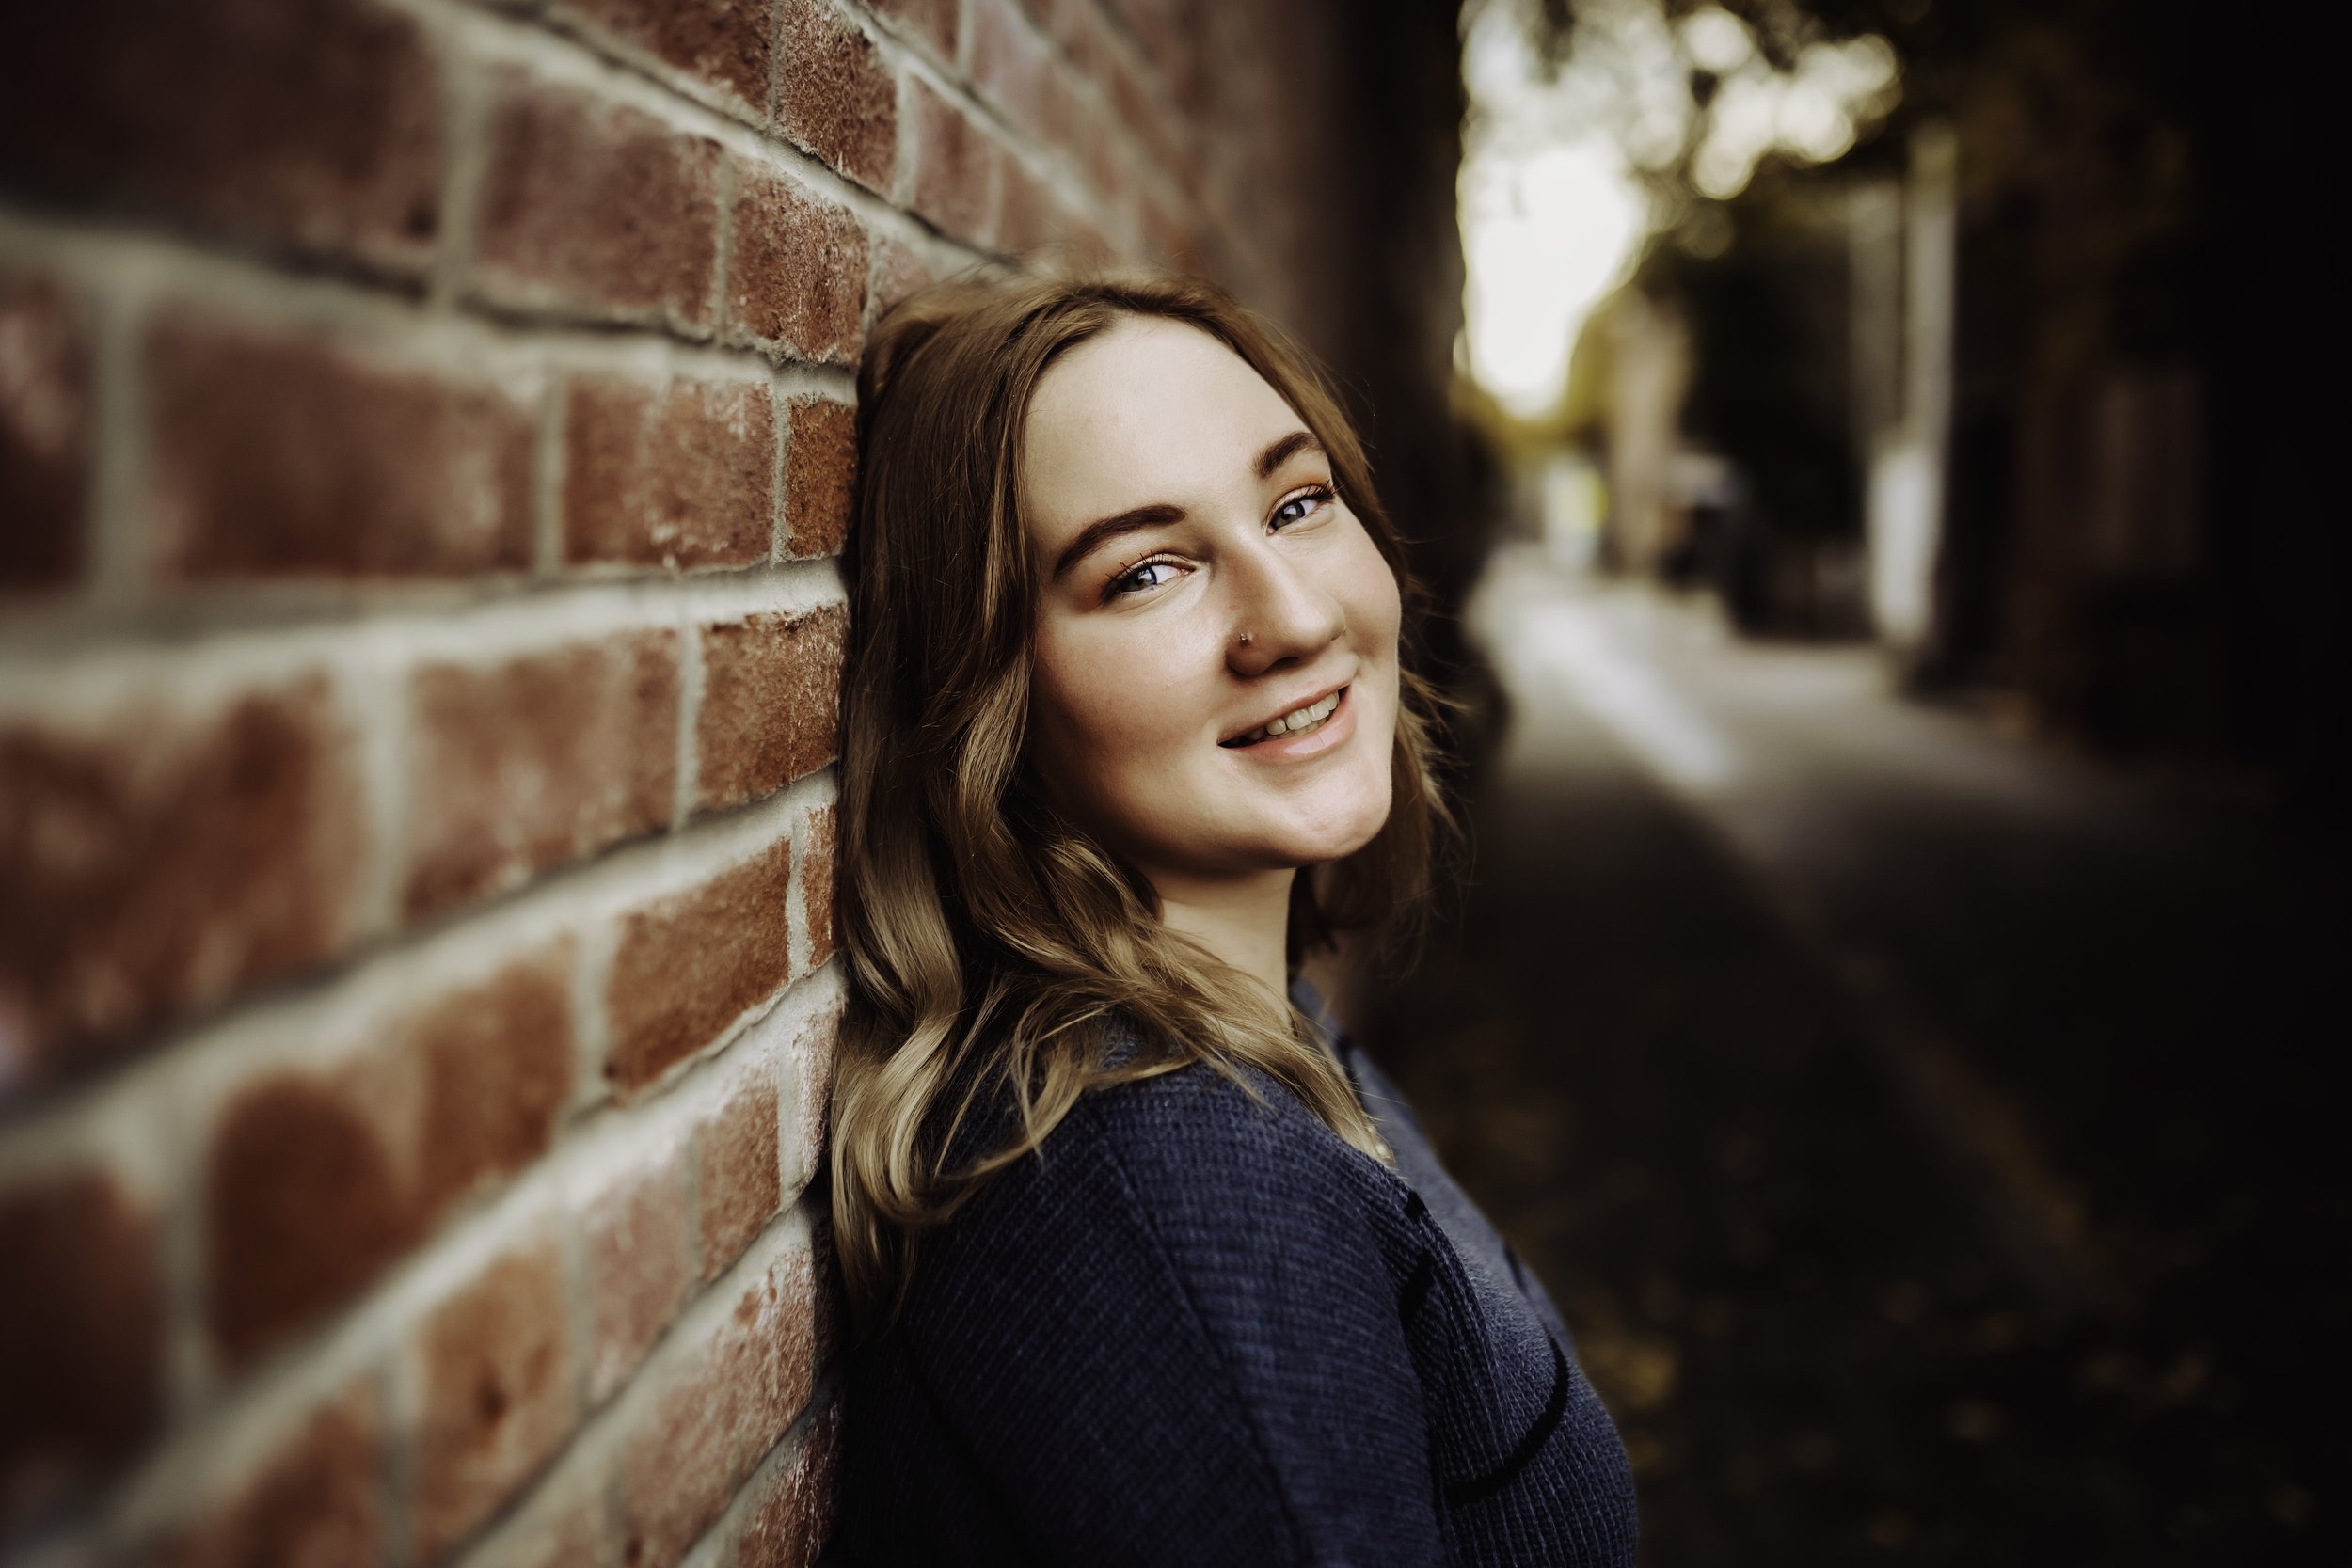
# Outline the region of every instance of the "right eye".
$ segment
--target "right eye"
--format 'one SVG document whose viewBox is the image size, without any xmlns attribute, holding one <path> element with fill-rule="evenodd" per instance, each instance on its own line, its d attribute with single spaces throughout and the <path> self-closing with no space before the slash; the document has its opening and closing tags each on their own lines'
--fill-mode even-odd
<svg viewBox="0 0 2352 1568">
<path fill-rule="evenodd" d="M 1163 585 L 1173 578 L 1177 569 L 1174 563 L 1167 561 L 1152 561 L 1137 564 L 1112 578 L 1106 589 L 1105 597 L 1115 597 L 1122 594 L 1147 591 Z"/>
</svg>

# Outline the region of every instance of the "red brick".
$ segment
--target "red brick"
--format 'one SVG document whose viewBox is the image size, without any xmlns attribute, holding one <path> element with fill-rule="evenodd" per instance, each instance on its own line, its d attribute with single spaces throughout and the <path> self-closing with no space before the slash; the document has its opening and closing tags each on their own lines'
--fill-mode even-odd
<svg viewBox="0 0 2352 1568">
<path fill-rule="evenodd" d="M 414 1527 L 420 1556 L 430 1561 L 462 1539 L 519 1488 L 566 1439 L 580 1415 L 571 1369 L 561 1258 L 552 1237 L 501 1258 L 432 1314 L 418 1337 L 422 1399 L 414 1449 Z"/>
<path fill-rule="evenodd" d="M 829 1138 L 831 1095 L 835 1066 L 839 1020 L 837 1013 L 829 1013 L 809 1022 L 792 1046 L 795 1096 L 791 1124 L 787 1130 L 786 1184 L 788 1191 L 799 1193 L 824 1164 Z"/>
<path fill-rule="evenodd" d="M 463 1560 L 468 1568 L 626 1568 L 617 1560 L 610 1539 L 611 1522 L 602 1486 L 604 1479 L 592 1465 L 559 1463 L 551 1477 L 532 1490 L 516 1516 L 501 1523 L 480 1548 L 468 1551 Z"/>
<path fill-rule="evenodd" d="M 1147 249 L 1165 264 L 1180 270 L 1197 272 L 1200 267 L 1200 254 L 1189 227 L 1156 198 L 1147 196 L 1142 202 L 1143 236 Z"/>
<path fill-rule="evenodd" d="M 153 448 L 151 497 L 157 562 L 166 573 L 185 578 L 467 575 L 526 567 L 531 550 L 532 415 L 504 391 L 467 378 L 367 362 L 321 341 L 274 337 L 179 318 L 159 325 L 146 347 Z"/>
<path fill-rule="evenodd" d="M 16 26 L 0 56 L 0 183 L 36 186 L 73 199 L 172 213 L 303 248 L 357 255 L 375 265 L 414 273 L 428 268 L 439 228 L 441 91 L 435 58 L 412 17 L 362 0 L 224 0 L 196 7 L 170 0 L 88 0 L 40 9 L 38 25 Z"/>
<path fill-rule="evenodd" d="M 701 885 L 630 913 L 622 922 L 606 995 L 612 1041 L 607 1075 L 624 1094 L 642 1088 L 673 1064 L 701 1050 L 753 1006 L 772 995 L 788 977 L 790 966 L 786 897 L 791 867 L 789 841 L 781 841 Z"/>
<path fill-rule="evenodd" d="M 1082 75 L 1102 84 L 1115 67 L 1115 49 L 1109 35 L 1111 24 L 1104 14 L 1099 0 L 1053 0 L 1054 12 L 1049 28 Z"/>
<path fill-rule="evenodd" d="M 675 786 L 679 673 L 675 633 L 650 629 L 520 657 L 493 666 L 435 665 L 418 671 L 412 684 L 413 744 L 409 765 L 411 861 L 405 888 L 407 912 L 416 917 L 520 884 L 535 873 L 664 825 L 670 817 Z"/>
<path fill-rule="evenodd" d="M 689 1245 L 692 1236 L 682 1163 L 673 1156 L 622 1174 L 596 1196 L 584 1224 L 584 1265 L 591 1337 L 588 1377 L 590 1402 L 600 1403 L 625 1384 L 675 1315 L 694 1279 Z"/>
<path fill-rule="evenodd" d="M 526 309 L 577 311 L 694 330 L 707 325 L 716 255 L 719 147 L 711 140 L 673 130 L 642 112 L 577 90 L 535 83 L 516 71 L 503 73 L 490 132 L 477 245 L 477 281 L 495 302 Z"/>
<path fill-rule="evenodd" d="M 246 1364 L 349 1299 L 405 1251 L 419 1231 L 419 1217 L 410 1199 L 402 1131 L 395 1125 L 400 1084 L 372 1063 L 327 1076 L 283 1071 L 248 1085 L 225 1111 L 214 1132 L 206 1165 L 204 1202 L 208 1313 L 214 1338 L 230 1363 Z"/>
<path fill-rule="evenodd" d="M 1060 70 L 1049 69 L 1043 77 L 1040 132 L 1048 146 L 1075 159 L 1082 159 L 1097 123 L 1069 75 Z"/>
<path fill-rule="evenodd" d="M 1140 139 L 1152 159 L 1164 173 L 1175 174 L 1189 159 L 1168 130 L 1164 112 L 1157 99 L 1138 70 L 1121 59 L 1108 79 L 1112 107 L 1120 123 Z"/>
<path fill-rule="evenodd" d="M 559 8 L 588 20 L 607 33 L 717 88 L 722 101 L 755 115 L 764 115 L 771 71 L 770 6 L 767 0 L 560 0 Z"/>
<path fill-rule="evenodd" d="M 793 183 L 755 168 L 739 168 L 732 220 L 733 241 L 728 287 L 728 321 L 736 330 L 810 360 L 853 365 L 862 346 L 869 252 L 865 230 L 848 210 L 817 200 Z"/>
<path fill-rule="evenodd" d="M 942 62 L 953 63 L 957 50 L 959 0 L 868 0 L 873 10 L 879 14 L 888 16 L 929 44 Z"/>
<path fill-rule="evenodd" d="M 837 1503 L 837 1461 L 840 1405 L 831 1402 L 810 1420 L 790 1461 L 752 1514 L 737 1545 L 736 1568 L 806 1568 L 818 1558 L 832 1532 Z"/>
<path fill-rule="evenodd" d="M 355 747 L 322 677 L 245 694 L 206 711 L 182 711 L 160 693 L 71 727 L 21 718 L 0 723 L 0 1017 L 12 1036 L 0 1078 L 41 1077 L 175 1015 L 298 971 L 345 947 L 357 932 L 356 900 L 368 841 Z"/>
<path fill-rule="evenodd" d="M 90 462 L 87 327 L 62 290 L 50 279 L 0 270 L 0 593 L 61 588 L 80 577 L 87 556 L 86 514 Z"/>
<path fill-rule="evenodd" d="M 433 1005 L 403 1032 L 402 1047 L 421 1064 L 426 1084 L 420 1151 L 420 1208 L 436 1214 L 481 1185 L 523 1168 L 548 1148 L 570 1092 L 574 1053 L 570 991 L 571 944 L 566 939 L 516 962 Z"/>
<path fill-rule="evenodd" d="M 834 882 L 836 808 L 830 804 L 811 813 L 806 835 L 803 869 L 804 906 L 810 928 L 810 965 L 822 964 L 834 951 Z"/>
<path fill-rule="evenodd" d="M 897 157 L 897 87 L 867 38 L 849 25 L 821 0 L 781 0 L 782 62 L 777 114 L 779 127 L 789 137 L 846 175 L 878 193 L 888 194 Z"/>
<path fill-rule="evenodd" d="M 1089 135 L 1076 150 L 1087 184 L 1099 204 L 1106 208 L 1115 207 L 1128 198 L 1140 178 L 1128 173 L 1134 158 L 1126 150 L 1126 138 L 1116 135 Z"/>
<path fill-rule="evenodd" d="M 895 241 L 884 240 L 881 243 L 880 261 L 876 277 L 874 305 L 878 314 L 888 309 L 912 293 L 934 281 L 932 271 L 921 256 L 911 248 Z"/>
<path fill-rule="evenodd" d="M 574 383 L 567 404 L 564 524 L 566 558 L 574 563 L 603 562 L 680 568 L 741 565 L 768 559 L 773 543 L 775 420 L 772 397 L 765 383 L 672 380 L 663 384 L 597 376 Z"/>
<path fill-rule="evenodd" d="M 813 1379 L 812 1274 L 807 1255 L 795 1251 L 752 1282 L 690 1366 L 682 1368 L 641 1418 L 622 1454 L 620 1482 L 625 1561 L 632 1568 L 672 1568 L 723 1510 L 739 1483 L 785 1433 L 806 1402 Z"/>
<path fill-rule="evenodd" d="M 845 545 L 853 509 L 856 471 L 855 413 L 849 406 L 819 398 L 800 398 L 789 404 L 790 429 L 786 466 L 786 550 L 794 557 L 836 553 Z"/>
<path fill-rule="evenodd" d="M 379 1474 L 380 1414 L 373 1390 L 362 1383 L 310 1417 L 240 1491 L 199 1519 L 180 1526 L 137 1559 L 157 1568 L 301 1568 L 380 1560 L 388 1551 Z"/>
<path fill-rule="evenodd" d="M 1047 47 L 1010 0 L 973 0 L 972 76 L 981 94 L 993 102 L 1014 124 L 1035 132 L 1045 123 L 1044 94 L 1049 57 Z"/>
<path fill-rule="evenodd" d="M 1028 252 L 1067 238 L 1057 202 L 1049 188 L 1027 170 L 1018 160 L 1009 157 L 1002 162 L 1003 191 L 999 219 L 999 247 L 1009 252 Z"/>
<path fill-rule="evenodd" d="M 733 622 L 703 626 L 704 696 L 698 721 L 700 807 L 708 809 L 763 796 L 827 764 L 837 752 L 840 675 L 847 614 L 837 606 L 798 615 L 756 614 Z"/>
<path fill-rule="evenodd" d="M 746 1079 L 699 1128 L 699 1194 L 702 1275 L 707 1279 L 725 1270 L 778 1212 L 782 1201 L 778 1150 L 778 1095 L 773 1077 L 763 1074 Z"/>
<path fill-rule="evenodd" d="M 79 1475 L 126 1452 L 152 1429 L 159 1414 L 162 1348 L 156 1242 L 151 1219 L 108 1175 L 82 1168 L 41 1175 L 0 1193 L 0 1249 L 8 1283 L 0 1292 L 0 1532 Z"/>
<path fill-rule="evenodd" d="M 917 158 L 913 210 L 948 234 L 983 246 L 990 243 L 995 201 L 995 166 L 1001 155 L 988 133 L 922 82 L 912 84 Z"/>
</svg>

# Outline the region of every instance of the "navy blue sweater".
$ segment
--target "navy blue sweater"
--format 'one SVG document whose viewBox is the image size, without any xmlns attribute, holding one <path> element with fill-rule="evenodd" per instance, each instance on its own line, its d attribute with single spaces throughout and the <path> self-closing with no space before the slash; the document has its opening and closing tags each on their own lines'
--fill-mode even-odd
<svg viewBox="0 0 2352 1568">
<path fill-rule="evenodd" d="M 1615 1429 L 1579 1370 L 1553 1305 L 1438 1164 L 1420 1128 L 1384 1075 L 1329 1026 L 1311 990 L 1300 990 L 1399 1158 L 1395 1174 L 1343 1143 L 1285 1088 L 1256 1076 L 1263 1106 L 1205 1067 L 1089 1093 L 1031 1158 L 1002 1173 L 923 1244 L 904 1314 L 848 1359 L 838 1548 L 851 1564 L 1631 1564 L 1635 1532 L 1632 1485 Z"/>
</svg>

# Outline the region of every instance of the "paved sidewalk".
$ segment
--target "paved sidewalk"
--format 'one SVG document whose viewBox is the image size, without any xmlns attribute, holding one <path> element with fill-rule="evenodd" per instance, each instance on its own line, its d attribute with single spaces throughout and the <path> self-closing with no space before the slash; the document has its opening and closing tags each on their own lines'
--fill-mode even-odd
<svg viewBox="0 0 2352 1568">
<path fill-rule="evenodd" d="M 2322 1483 L 2344 1464 L 2313 1355 L 2344 1334 L 2344 1184 L 2321 1084 L 2333 961 L 2319 934 L 2341 859 L 2298 840 L 2260 805 L 2130 777 L 2003 736 L 1979 720 L 1895 699 L 1869 649 L 1745 645 L 1697 610 L 1561 577 L 1534 557 L 1505 556 L 1473 610 L 1514 708 L 1506 740 L 1475 801 L 1476 878 L 1409 978 L 1368 1001 L 1366 1042 L 1391 1064 L 1452 1162 L 1564 1299 L 1589 1368 L 1625 1426 L 1645 1492 L 1645 1560 L 1658 1565 L 1802 1562 L 2043 1563 L 2339 1560 Z"/>
</svg>

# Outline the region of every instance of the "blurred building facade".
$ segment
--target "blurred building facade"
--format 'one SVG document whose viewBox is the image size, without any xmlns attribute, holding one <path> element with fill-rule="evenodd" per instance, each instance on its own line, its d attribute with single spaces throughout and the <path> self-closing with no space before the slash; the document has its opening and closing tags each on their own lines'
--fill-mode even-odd
<svg viewBox="0 0 2352 1568">
<path fill-rule="evenodd" d="M 2009 691 L 2049 731 L 2127 752 L 2234 757 L 2278 767 L 2312 788 L 2342 776 L 2342 541 L 2311 454 L 2326 446 L 2306 385 L 2308 337 L 2333 309 L 2320 230 L 2316 66 L 2269 24 L 2227 24 L 2192 7 L 2126 8 L 2081 0 L 2065 6 L 1821 5 L 1803 8 L 1807 28 L 1883 35 L 1902 59 L 1901 105 L 1846 157 L 1821 167 L 1770 160 L 1727 201 L 1683 196 L 1623 299 L 1595 319 L 1569 402 L 1604 403 L 1615 506 L 1611 548 L 1634 569 L 1673 562 L 1711 576 L 1744 626 L 1801 636 L 1872 627 L 1917 686 Z M 1742 503 L 1716 516 L 1674 481 L 1665 447 L 1727 456 L 1746 483 Z M 1669 320 L 1687 346 L 1689 389 L 1662 435 L 1645 381 Z M 1788 8 L 1734 5 L 1764 43 L 1789 33 Z"/>
<path fill-rule="evenodd" d="M 1443 578 L 1456 487 L 1444 388 L 1460 300 L 1452 202 L 1461 109 L 1451 5 L 1323 1 L 1269 8 L 1203 0 L 787 0 L 781 5 L 428 0 L 106 1 L 13 18 L 0 70 L 0 1560 L 111 1563 L 804 1562 L 823 1536 L 834 1423 L 821 1145 L 841 972 L 832 935 L 834 757 L 854 367 L 875 314 L 920 281 L 1041 245 L 1200 268 L 1299 330 L 1366 420 L 1389 499 Z"/>
</svg>

